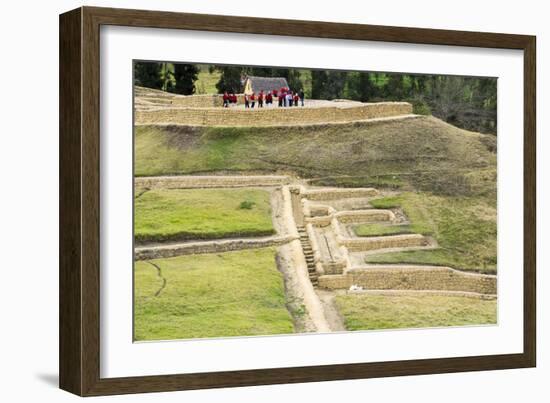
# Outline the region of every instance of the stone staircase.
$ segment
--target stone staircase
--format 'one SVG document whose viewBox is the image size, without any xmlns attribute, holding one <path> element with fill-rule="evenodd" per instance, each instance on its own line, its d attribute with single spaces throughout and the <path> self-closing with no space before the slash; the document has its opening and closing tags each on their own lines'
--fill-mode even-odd
<svg viewBox="0 0 550 403">
<path fill-rule="evenodd" d="M 314 255 L 310 241 L 307 233 L 305 227 L 299 225 L 297 228 L 301 245 L 306 261 L 310 280 L 313 286 L 317 288 L 318 282 L 318 273 L 317 275 L 314 259 Z"/>
</svg>

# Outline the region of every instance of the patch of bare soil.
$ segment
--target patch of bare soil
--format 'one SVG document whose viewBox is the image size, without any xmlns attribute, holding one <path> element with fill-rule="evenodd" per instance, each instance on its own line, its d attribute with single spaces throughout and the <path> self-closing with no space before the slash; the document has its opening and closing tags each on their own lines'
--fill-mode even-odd
<svg viewBox="0 0 550 403">
<path fill-rule="evenodd" d="M 338 292 L 319 289 L 317 289 L 316 292 L 320 299 L 322 304 L 326 319 L 332 332 L 342 331 L 346 331 L 344 321 L 337 308 L 334 301 L 334 298 Z"/>
<path fill-rule="evenodd" d="M 293 264 L 292 253 L 288 245 L 284 245 L 278 248 L 277 259 L 277 266 L 279 270 L 283 275 L 285 292 L 287 303 L 287 308 L 291 315 L 293 320 L 295 331 L 297 333 L 316 332 L 317 330 L 312 316 L 314 313 L 309 311 L 306 307 L 306 303 L 304 297 L 304 293 Z"/>
<path fill-rule="evenodd" d="M 171 148 L 176 148 L 181 150 L 185 150 L 193 148 L 200 140 L 200 134 L 202 130 L 201 128 L 194 126 L 172 125 L 168 125 L 163 127 L 166 133 L 166 138 L 167 146 Z"/>
</svg>

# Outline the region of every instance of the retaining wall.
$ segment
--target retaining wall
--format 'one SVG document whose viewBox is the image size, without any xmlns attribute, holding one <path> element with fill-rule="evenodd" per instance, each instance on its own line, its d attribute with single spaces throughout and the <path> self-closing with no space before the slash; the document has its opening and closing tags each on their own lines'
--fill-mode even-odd
<svg viewBox="0 0 550 403">
<path fill-rule="evenodd" d="M 336 218 L 342 223 L 357 223 L 370 222 L 387 221 L 391 221 L 395 220 L 395 216 L 393 211 L 389 210 L 375 209 L 370 210 L 359 210 L 345 211 L 339 212 L 335 214 Z"/>
<path fill-rule="evenodd" d="M 207 108 L 208 107 L 223 107 L 223 95 L 219 94 L 213 94 L 209 95 L 201 95 L 183 96 L 173 97 L 172 104 L 176 106 L 187 107 Z M 238 104 L 244 104 L 244 94 L 237 94 Z"/>
<path fill-rule="evenodd" d="M 172 94 L 165 92 L 153 92 L 147 89 L 136 90 L 136 104 L 147 107 L 154 107 L 155 104 L 164 106 L 167 105 L 172 105 L 178 107 L 205 108 L 223 107 L 223 94 L 217 94 L 183 95 Z M 238 104 L 244 104 L 244 94 L 237 94 Z"/>
<path fill-rule="evenodd" d="M 135 119 L 136 124 L 151 124 L 168 123 L 199 126 L 273 126 L 296 125 L 341 122 L 345 122 L 412 114 L 412 105 L 405 102 L 385 102 L 342 107 L 335 106 L 323 107 L 306 107 L 280 108 L 274 107 L 257 109 L 211 108 L 203 108 L 181 107 L 136 110 Z"/>
<path fill-rule="evenodd" d="M 145 246 L 135 248 L 134 256 L 136 260 L 146 260 L 160 258 L 165 258 L 183 255 L 194 254 L 215 253 L 246 249 L 261 248 L 271 246 L 277 246 L 285 244 L 297 239 L 297 237 L 291 236 L 285 236 L 281 237 L 252 238 L 248 239 L 235 239 L 214 241 L 198 242 L 191 242 L 159 246 Z"/>
<path fill-rule="evenodd" d="M 265 176 L 261 175 L 255 176 L 198 176 L 184 176 L 139 177 L 135 178 L 135 185 L 144 188 L 154 189 L 158 188 L 167 189 L 196 188 L 231 187 L 264 186 L 281 186 L 289 183 L 290 179 L 286 176 Z"/>
<path fill-rule="evenodd" d="M 315 189 L 304 191 L 301 195 L 309 200 L 317 201 L 334 200 L 346 198 L 350 198 L 371 197 L 378 195 L 379 193 L 376 189 L 372 188 L 335 188 L 331 189 Z"/>
<path fill-rule="evenodd" d="M 367 289 L 408 290 L 441 290 L 474 292 L 484 294 L 497 294 L 497 276 L 466 273 L 445 267 L 434 267 L 412 266 L 389 267 L 379 266 L 379 268 L 352 269 L 341 275 L 325 275 L 318 278 L 319 288 L 334 289 L 348 289 L 353 285 L 357 285 Z"/>
<path fill-rule="evenodd" d="M 420 234 L 406 234 L 402 235 L 385 236 L 356 238 L 345 238 L 339 239 L 339 243 L 346 247 L 352 252 L 365 251 L 380 249 L 395 248 L 408 247 L 427 246 L 429 243 L 429 239 Z"/>
</svg>

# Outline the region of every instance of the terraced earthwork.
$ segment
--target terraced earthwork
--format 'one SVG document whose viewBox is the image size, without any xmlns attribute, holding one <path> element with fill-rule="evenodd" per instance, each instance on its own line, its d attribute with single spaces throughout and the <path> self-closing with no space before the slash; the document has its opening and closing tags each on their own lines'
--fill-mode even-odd
<svg viewBox="0 0 550 403">
<path fill-rule="evenodd" d="M 377 295 L 373 300 L 404 297 L 399 292 L 415 292 L 416 297 L 426 295 L 428 299 L 416 298 L 415 303 L 432 300 L 435 292 L 439 299 L 449 295 L 455 303 L 463 298 L 477 298 L 481 305 L 496 298 L 496 276 L 462 271 L 443 266 L 402 264 L 365 264 L 365 257 L 374 254 L 421 250 L 434 250 L 438 248 L 436 240 L 431 237 L 416 233 L 375 236 L 357 236 L 353 230 L 357 225 L 402 226 L 407 217 L 398 209 L 373 208 L 370 203 L 384 196 L 384 192 L 371 188 L 357 188 L 349 189 L 309 186 L 287 176 L 256 176 L 247 177 L 223 176 L 150 177 L 136 180 L 136 186 L 144 192 L 158 191 L 179 193 L 188 191 L 197 193 L 209 188 L 205 196 L 222 194 L 230 189 L 244 194 L 269 193 L 269 212 L 274 234 L 256 236 L 251 232 L 229 237 L 221 235 L 212 239 L 202 239 L 198 233 L 194 239 L 160 242 L 156 240 L 140 243 L 135 250 L 135 260 L 164 265 L 183 256 L 219 256 L 221 265 L 227 254 L 255 250 L 273 250 L 276 254 L 272 269 L 277 269 L 280 277 L 272 284 L 283 296 L 294 331 L 318 332 L 339 331 L 349 318 L 338 296 L 348 295 L 347 304 L 356 296 L 363 302 L 361 295 Z M 190 335 L 176 327 L 169 331 L 154 330 L 153 335 L 171 335 L 178 338 Z M 151 300 L 137 301 L 138 324 L 144 319 L 139 316 Z M 267 326 L 257 330 L 243 331 L 247 334 L 266 332 L 271 328 Z M 212 277 L 213 282 L 219 281 L 215 270 L 204 274 Z M 169 278 L 164 287 L 176 286 Z M 239 288 L 240 282 L 226 285 Z M 158 299 L 160 295 L 154 294 L 148 298 Z M 143 218 L 135 217 L 138 224 Z M 231 207 L 236 214 L 238 207 Z M 246 219 L 246 210 L 241 219 Z M 198 203 L 207 204 L 205 199 Z M 210 225 L 203 222 L 205 229 Z M 186 205 L 189 210 L 194 206 Z"/>
<path fill-rule="evenodd" d="M 307 99 L 304 107 L 244 108 L 242 94 L 238 94 L 239 104 L 223 108 L 221 94 L 183 96 L 135 86 L 134 233 L 134 336 L 136 341 L 383 329 L 496 324 L 497 316 L 496 205 L 496 137 L 460 129 L 434 117 L 413 114 L 412 104 L 405 102 L 368 103 L 348 100 Z"/>
</svg>

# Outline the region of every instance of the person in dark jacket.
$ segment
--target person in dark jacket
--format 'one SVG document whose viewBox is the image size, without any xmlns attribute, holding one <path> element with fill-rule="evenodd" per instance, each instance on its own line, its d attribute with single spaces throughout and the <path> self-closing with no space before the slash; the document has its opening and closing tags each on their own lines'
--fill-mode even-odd
<svg viewBox="0 0 550 403">
<path fill-rule="evenodd" d="M 224 92 L 223 97 L 223 107 L 227 108 L 229 105 L 229 96 L 227 92 Z"/>
<path fill-rule="evenodd" d="M 302 88 L 299 92 L 299 98 L 301 102 L 301 106 L 303 107 L 304 106 L 304 102 L 305 96 L 303 89 Z"/>
<path fill-rule="evenodd" d="M 259 108 L 263 108 L 264 100 L 264 94 L 262 89 L 258 95 L 258 106 Z"/>
</svg>

